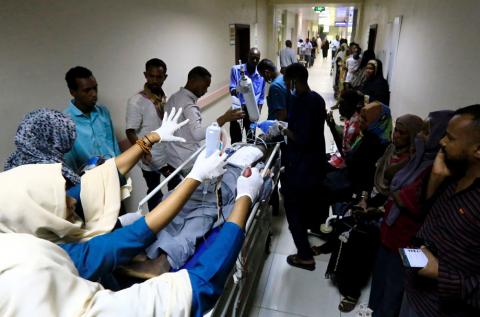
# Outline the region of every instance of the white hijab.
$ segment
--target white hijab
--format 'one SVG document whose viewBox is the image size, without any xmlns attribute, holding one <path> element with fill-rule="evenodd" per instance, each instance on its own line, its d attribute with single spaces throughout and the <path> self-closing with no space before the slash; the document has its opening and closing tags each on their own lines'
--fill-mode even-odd
<svg viewBox="0 0 480 317">
<path fill-rule="evenodd" d="M 9 233 L 28 233 L 53 242 L 66 242 L 87 240 L 91 237 L 111 231 L 117 219 L 120 207 L 120 186 L 116 166 L 113 158 L 101 165 L 87 172 L 81 179 L 81 198 L 85 216 L 85 224 L 79 219 L 73 223 L 67 220 L 65 180 L 62 175 L 62 167 L 61 163 L 51 164 L 37 164 L 23 165 L 4 172 L 0 174 L 0 232 Z"/>
</svg>

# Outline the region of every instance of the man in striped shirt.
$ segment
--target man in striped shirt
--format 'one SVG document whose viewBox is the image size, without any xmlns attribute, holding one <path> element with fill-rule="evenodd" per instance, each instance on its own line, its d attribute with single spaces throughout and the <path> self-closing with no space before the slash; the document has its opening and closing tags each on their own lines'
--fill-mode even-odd
<svg viewBox="0 0 480 317">
<path fill-rule="evenodd" d="M 418 272 L 412 271 L 407 274 L 406 290 L 400 317 L 429 316 L 480 316 L 480 104 L 458 109 L 449 123 L 445 137 L 440 141 L 442 148 L 435 160 L 427 190 L 427 197 L 431 197 L 432 203 L 427 218 L 416 236 L 432 247 L 421 246 L 428 259 L 427 265 Z"/>
</svg>

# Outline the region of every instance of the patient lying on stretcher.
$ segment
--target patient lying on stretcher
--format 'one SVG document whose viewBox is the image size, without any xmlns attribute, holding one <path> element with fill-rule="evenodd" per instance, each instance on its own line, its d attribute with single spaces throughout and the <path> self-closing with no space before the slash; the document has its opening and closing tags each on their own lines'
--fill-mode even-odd
<svg viewBox="0 0 480 317">
<path fill-rule="evenodd" d="M 194 253 L 198 242 L 203 240 L 205 236 L 211 229 L 221 225 L 230 214 L 235 203 L 236 187 L 236 181 L 245 167 L 255 165 L 260 169 L 263 165 L 262 160 L 264 156 L 265 148 L 261 146 L 250 145 L 239 148 L 227 161 L 226 170 L 221 179 L 203 183 L 192 195 L 179 214 L 172 220 L 168 226 L 157 234 L 156 241 L 146 249 L 146 257 L 137 257 L 137 261 L 122 269 L 129 275 L 141 278 L 149 278 L 163 273 L 171 269 L 176 270 L 180 269 Z M 272 190 L 272 183 L 271 178 L 266 178 L 260 197 L 269 195 Z M 125 225 L 140 217 L 139 212 L 120 217 L 120 222 Z"/>
</svg>

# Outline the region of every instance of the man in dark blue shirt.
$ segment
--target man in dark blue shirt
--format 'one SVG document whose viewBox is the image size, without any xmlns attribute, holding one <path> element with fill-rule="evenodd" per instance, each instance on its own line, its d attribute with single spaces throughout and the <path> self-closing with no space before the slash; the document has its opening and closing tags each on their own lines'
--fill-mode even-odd
<svg viewBox="0 0 480 317">
<path fill-rule="evenodd" d="M 287 112 L 288 102 L 290 95 L 283 77 L 277 70 L 276 67 L 272 61 L 268 59 L 262 59 L 257 66 L 257 69 L 259 73 L 270 85 L 268 92 L 267 100 L 268 112 L 268 120 L 274 120 L 287 121 Z"/>
<path fill-rule="evenodd" d="M 281 133 L 287 137 L 287 145 L 282 157 L 286 172 L 282 176 L 282 190 L 287 218 L 294 242 L 297 248 L 297 254 L 288 256 L 287 261 L 290 265 L 309 270 L 315 270 L 315 263 L 307 235 L 307 225 L 315 210 L 323 210 L 319 208 L 311 208 L 321 203 L 321 185 L 325 174 L 324 163 L 326 159 L 325 148 L 324 127 L 326 116 L 325 100 L 317 93 L 310 90 L 308 84 L 308 70 L 298 62 L 287 67 L 284 77 L 285 82 L 292 95 L 292 100 L 288 115 L 288 129 L 282 129 Z"/>
</svg>

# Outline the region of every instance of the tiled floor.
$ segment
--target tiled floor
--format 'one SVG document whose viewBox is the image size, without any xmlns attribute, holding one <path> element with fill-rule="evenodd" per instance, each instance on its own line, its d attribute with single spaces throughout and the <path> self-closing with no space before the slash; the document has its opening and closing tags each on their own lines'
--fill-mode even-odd
<svg viewBox="0 0 480 317">
<path fill-rule="evenodd" d="M 340 312 L 337 307 L 341 297 L 338 291 L 324 275 L 329 259 L 329 255 L 316 256 L 316 270 L 312 272 L 289 266 L 286 262 L 286 256 L 296 252 L 283 211 L 281 209 L 281 216 L 274 217 L 273 226 L 273 236 L 270 254 L 266 261 L 257 290 L 254 304 L 249 316 L 254 317 L 286 317 L 290 316 L 319 317 L 344 317 L 356 315 L 356 309 L 350 313 L 346 314 Z M 317 59 L 316 63 L 309 71 L 309 82 L 311 89 L 321 94 L 325 100 L 328 108 L 334 104 L 332 88 L 332 79 L 329 74 L 330 70 L 330 60 L 321 60 Z M 369 288 L 364 290 L 359 303 L 368 302 Z M 332 136 L 326 127 L 325 133 L 327 148 L 331 145 Z M 312 241 L 314 245 L 320 244 L 322 240 Z"/>
</svg>

